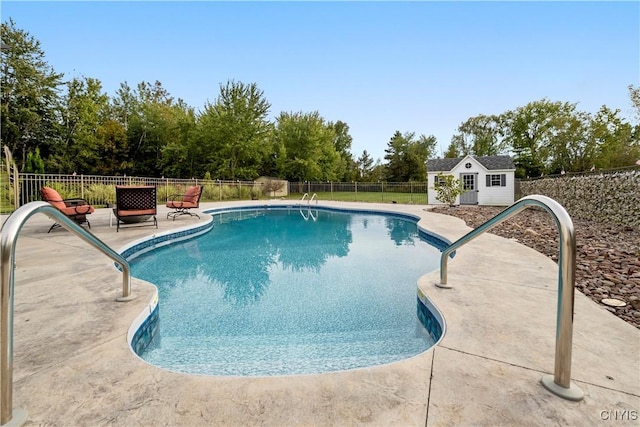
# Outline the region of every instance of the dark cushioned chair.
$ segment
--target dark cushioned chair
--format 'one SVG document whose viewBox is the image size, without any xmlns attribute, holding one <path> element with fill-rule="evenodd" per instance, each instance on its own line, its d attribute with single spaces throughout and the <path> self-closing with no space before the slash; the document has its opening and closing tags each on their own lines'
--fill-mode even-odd
<svg viewBox="0 0 640 427">
<path fill-rule="evenodd" d="M 42 200 L 51 204 L 67 216 L 80 224 L 86 223 L 89 228 L 91 228 L 90 224 L 86 217 L 88 215 L 95 211 L 94 207 L 90 205 L 83 199 L 78 198 L 70 199 L 63 199 L 55 189 L 48 187 L 42 187 L 40 190 Z M 54 223 L 49 230 L 48 233 L 55 228 L 61 225 L 57 223 Z"/>
<path fill-rule="evenodd" d="M 117 220 L 117 232 L 119 231 L 120 223 L 128 224 L 139 223 L 152 219 L 152 224 L 141 224 L 144 225 L 154 225 L 158 228 L 156 216 L 157 212 L 156 191 L 156 186 L 116 186 L 116 207 L 112 210 Z"/>
<path fill-rule="evenodd" d="M 190 212 L 190 209 L 199 208 L 199 202 L 202 191 L 202 186 L 198 185 L 189 187 L 184 195 L 173 195 L 169 197 L 169 201 L 166 202 L 166 208 L 175 209 L 167 214 L 167 218 L 173 218 L 174 221 L 177 216 L 186 215 L 200 217 L 195 213 Z"/>
</svg>

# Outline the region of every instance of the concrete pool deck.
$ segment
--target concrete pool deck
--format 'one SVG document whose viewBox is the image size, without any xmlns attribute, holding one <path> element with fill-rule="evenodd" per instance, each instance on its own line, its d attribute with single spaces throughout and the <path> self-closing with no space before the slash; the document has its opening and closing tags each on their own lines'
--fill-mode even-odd
<svg viewBox="0 0 640 427">
<path fill-rule="evenodd" d="M 126 303 L 114 301 L 122 292 L 122 276 L 111 260 L 63 228 L 46 233 L 53 220 L 40 213 L 29 219 L 20 232 L 16 248 L 14 336 L 14 407 L 29 411 L 26 425 L 70 426 L 249 425 L 289 426 L 294 425 L 403 425 L 410 426 L 469 425 L 640 425 L 640 332 L 576 291 L 573 340 L 572 379 L 586 394 L 583 400 L 575 403 L 555 396 L 541 386 L 540 377 L 554 370 L 558 266 L 551 260 L 526 246 L 486 233 L 458 250 L 455 258 L 449 261 L 448 280 L 453 289 L 436 288 L 439 271 L 428 273 L 417 284 L 441 311 L 447 324 L 444 339 L 434 348 L 413 358 L 384 366 L 318 375 L 255 378 L 198 376 L 169 372 L 143 362 L 131 352 L 126 338 L 129 327 L 154 296 L 154 286 L 133 277 L 132 286 L 136 299 Z M 205 221 L 184 216 L 172 221 L 166 219 L 166 208 L 158 206 L 158 230 L 151 226 L 121 228 L 119 232 L 109 226 L 109 209 L 99 209 L 90 216 L 91 232 L 117 251 L 134 240 Z M 453 241 L 471 230 L 456 217 L 431 213 L 425 205 L 356 204 L 320 201 L 321 205 L 404 212 L 421 216 L 420 226 Z M 202 204 L 200 211 L 223 206 L 279 204 L 296 202 L 246 202 Z"/>
</svg>

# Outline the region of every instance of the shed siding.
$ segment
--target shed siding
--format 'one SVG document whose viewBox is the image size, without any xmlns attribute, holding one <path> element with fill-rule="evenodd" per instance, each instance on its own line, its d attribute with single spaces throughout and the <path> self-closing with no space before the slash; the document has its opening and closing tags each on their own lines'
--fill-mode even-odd
<svg viewBox="0 0 640 427">
<path fill-rule="evenodd" d="M 511 171 L 505 171 L 495 170 L 484 173 L 487 174 L 505 174 L 506 182 L 506 186 L 502 187 L 503 186 L 487 187 L 486 184 L 486 179 L 482 179 L 479 185 L 478 201 L 480 205 L 508 206 L 514 202 L 514 173 Z"/>
</svg>

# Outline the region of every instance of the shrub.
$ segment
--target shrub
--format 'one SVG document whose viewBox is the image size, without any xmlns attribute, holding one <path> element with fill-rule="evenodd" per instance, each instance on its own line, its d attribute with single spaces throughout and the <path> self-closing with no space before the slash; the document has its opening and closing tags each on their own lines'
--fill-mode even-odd
<svg viewBox="0 0 640 427">
<path fill-rule="evenodd" d="M 115 186 L 111 185 L 99 184 L 90 184 L 85 191 L 85 198 L 90 204 L 99 205 L 115 204 L 116 198 Z"/>
<path fill-rule="evenodd" d="M 3 170 L 0 174 L 0 213 L 6 213 L 11 212 L 14 208 L 14 192 L 9 180 L 8 175 Z"/>
<path fill-rule="evenodd" d="M 237 199 L 238 197 L 238 190 L 236 186 L 222 185 L 221 190 L 222 197 L 221 200 Z"/>
<path fill-rule="evenodd" d="M 250 189 L 251 199 L 254 200 L 260 199 L 263 195 L 263 190 L 259 187 L 250 187 Z"/>
<path fill-rule="evenodd" d="M 203 185 L 203 189 L 201 197 L 201 201 L 220 201 L 221 199 L 220 189 L 218 185 L 208 184 Z"/>
<path fill-rule="evenodd" d="M 178 186 L 172 185 L 158 185 L 157 188 L 157 199 L 159 204 L 164 204 L 166 201 L 174 199 L 176 195 L 180 195 L 184 194 L 185 190 L 184 190 L 183 186 L 177 185 Z"/>
<path fill-rule="evenodd" d="M 60 195 L 62 199 L 68 199 L 73 198 L 80 197 L 81 192 L 76 189 L 77 186 L 69 183 L 50 182 L 45 185 L 57 191 Z"/>
<path fill-rule="evenodd" d="M 457 197 L 465 192 L 459 179 L 457 179 L 452 175 L 445 175 L 439 172 L 437 181 L 438 183 L 434 188 L 437 194 L 436 198 L 443 203 L 447 203 L 451 206 L 454 206 Z"/>
</svg>

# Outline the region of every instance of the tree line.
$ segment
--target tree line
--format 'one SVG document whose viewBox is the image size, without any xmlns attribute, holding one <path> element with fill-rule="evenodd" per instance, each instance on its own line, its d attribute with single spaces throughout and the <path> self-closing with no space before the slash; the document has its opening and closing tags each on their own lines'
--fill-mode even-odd
<svg viewBox="0 0 640 427">
<path fill-rule="evenodd" d="M 620 110 L 613 110 L 604 105 L 594 114 L 579 111 L 576 104 L 565 102 L 553 102 L 547 99 L 531 102 L 524 106 L 498 115 L 481 115 L 470 118 L 461 124 L 447 149 L 445 157 L 455 157 L 468 154 L 484 155 L 511 154 L 517 167 L 516 175 L 521 178 L 572 172 L 582 172 L 598 169 L 611 169 L 633 165 L 640 160 L 640 89 L 630 85 L 628 89 L 637 117 L 636 125 L 629 124 L 620 114 Z"/>
<path fill-rule="evenodd" d="M 281 112 L 273 121 L 268 119 L 271 106 L 257 84 L 230 80 L 220 85 L 217 97 L 199 110 L 172 96 L 159 82 L 141 82 L 133 87 L 124 81 L 112 97 L 104 93 L 99 79 L 83 76 L 66 80 L 47 63 L 40 42 L 10 20 L 1 24 L 2 60 L 0 135 L 3 144 L 11 150 L 20 170 L 24 172 L 77 174 L 191 177 L 240 180 L 251 180 L 261 176 L 273 176 L 295 181 L 379 181 L 402 182 L 426 180 L 426 159 L 436 158 L 436 137 L 397 131 L 390 137 L 383 160 L 374 160 L 366 150 L 356 158 L 351 152 L 352 139 L 346 121 L 326 121 L 318 112 Z M 591 168 L 613 168 L 631 165 L 640 157 L 640 89 L 629 85 L 630 99 L 638 115 L 635 126 L 626 121 L 619 111 L 604 106 L 595 114 L 580 112 L 575 104 L 540 100 L 498 115 L 479 115 L 461 122 L 448 147 L 444 157 L 479 156 L 505 154 L 513 156 L 519 177 L 587 170 Z"/>
</svg>

